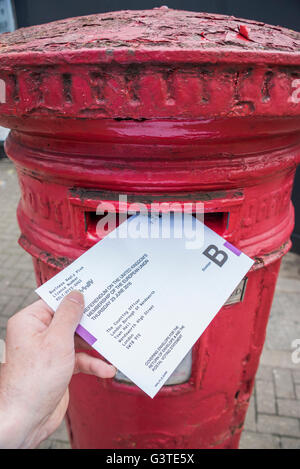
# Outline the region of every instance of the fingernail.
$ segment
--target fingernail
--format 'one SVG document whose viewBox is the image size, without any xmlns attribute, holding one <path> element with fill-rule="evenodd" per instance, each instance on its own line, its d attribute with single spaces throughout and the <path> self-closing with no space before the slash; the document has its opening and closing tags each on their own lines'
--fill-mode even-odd
<svg viewBox="0 0 300 469">
<path fill-rule="evenodd" d="M 79 291 L 77 290 L 73 290 L 71 293 L 66 296 L 66 298 L 70 301 L 79 305 L 82 307 L 84 307 L 84 298 L 83 294 Z"/>
<path fill-rule="evenodd" d="M 109 366 L 114 373 L 114 376 L 117 372 L 117 369 L 112 365 L 109 365 Z"/>
</svg>

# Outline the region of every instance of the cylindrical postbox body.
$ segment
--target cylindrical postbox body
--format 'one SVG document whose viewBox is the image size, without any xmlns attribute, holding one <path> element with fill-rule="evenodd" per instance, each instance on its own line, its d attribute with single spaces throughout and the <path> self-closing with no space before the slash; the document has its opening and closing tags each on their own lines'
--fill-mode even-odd
<svg viewBox="0 0 300 469">
<path fill-rule="evenodd" d="M 198 341 L 178 372 L 153 400 L 120 375 L 110 381 L 84 375 L 73 377 L 70 388 L 71 398 L 68 413 L 70 436 L 74 448 L 235 448 L 238 444 L 264 341 L 267 322 L 281 259 L 290 246 L 289 238 L 293 227 L 293 210 L 290 197 L 294 174 L 300 153 L 300 38 L 298 33 L 250 21 L 200 13 L 173 11 L 165 7 L 151 11 L 118 12 L 60 21 L 49 25 L 30 28 L 0 37 L 0 124 L 12 129 L 6 144 L 7 153 L 14 162 L 18 172 L 22 195 L 18 211 L 22 247 L 32 255 L 38 284 L 43 283 L 98 241 L 96 209 L 100 201 L 110 201 L 120 212 L 119 194 L 127 195 L 128 202 L 204 202 L 206 224 L 255 260 L 255 265 Z"/>
</svg>

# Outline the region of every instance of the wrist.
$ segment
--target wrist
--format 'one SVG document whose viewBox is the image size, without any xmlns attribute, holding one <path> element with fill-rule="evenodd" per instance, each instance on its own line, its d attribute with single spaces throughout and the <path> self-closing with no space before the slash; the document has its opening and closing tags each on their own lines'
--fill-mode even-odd
<svg viewBox="0 0 300 469">
<path fill-rule="evenodd" d="M 5 393 L 0 385 L 0 449 L 18 449 L 26 446 L 26 441 L 30 432 L 30 420 L 27 415 L 12 402 L 6 399 Z"/>
<path fill-rule="evenodd" d="M 22 428 L 22 424 L 21 420 L 17 419 L 11 412 L 4 408 L 0 404 L 0 449 L 17 449 L 22 447 L 24 442 L 26 432 Z"/>
</svg>

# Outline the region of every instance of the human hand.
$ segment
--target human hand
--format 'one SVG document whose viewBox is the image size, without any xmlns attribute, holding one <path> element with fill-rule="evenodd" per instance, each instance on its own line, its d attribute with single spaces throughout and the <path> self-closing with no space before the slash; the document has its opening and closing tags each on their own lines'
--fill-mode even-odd
<svg viewBox="0 0 300 469">
<path fill-rule="evenodd" d="M 0 447 L 7 448 L 34 448 L 58 428 L 64 418 L 69 402 L 68 386 L 73 374 L 80 372 L 92 374 L 101 378 L 112 378 L 116 372 L 115 368 L 101 360 L 84 353 L 75 353 L 74 344 L 74 333 L 83 313 L 84 303 L 82 294 L 77 291 L 73 291 L 63 300 L 55 313 L 41 300 L 27 307 L 9 319 L 7 328 L 6 345 L 6 363 L 1 365 L 0 372 Z"/>
</svg>

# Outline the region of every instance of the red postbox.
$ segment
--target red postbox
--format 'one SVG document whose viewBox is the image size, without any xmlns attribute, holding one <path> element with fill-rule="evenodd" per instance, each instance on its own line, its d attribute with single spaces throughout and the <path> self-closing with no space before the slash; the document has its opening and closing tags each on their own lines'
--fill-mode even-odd
<svg viewBox="0 0 300 469">
<path fill-rule="evenodd" d="M 172 378 L 152 400 L 119 373 L 115 379 L 102 381 L 90 376 L 75 376 L 70 386 L 71 398 L 67 419 L 73 448 L 236 448 L 238 444 L 264 341 L 267 322 L 281 259 L 290 246 L 289 238 L 293 227 L 293 210 L 290 197 L 296 165 L 300 156 L 300 35 L 293 31 L 256 22 L 211 14 L 176 11 L 163 7 L 155 10 L 117 12 L 59 21 L 48 25 L 37 26 L 2 35 L 0 39 L 0 124 L 12 129 L 6 144 L 6 151 L 15 164 L 18 172 L 22 195 L 18 210 L 18 217 L 21 230 L 20 245 L 32 255 L 38 284 L 44 282 L 75 259 L 98 240 L 96 206 L 103 200 L 110 201 L 119 210 L 118 194 L 126 194 L 129 202 L 204 201 L 206 223 L 256 261 L 249 274 L 215 318 Z"/>
</svg>

